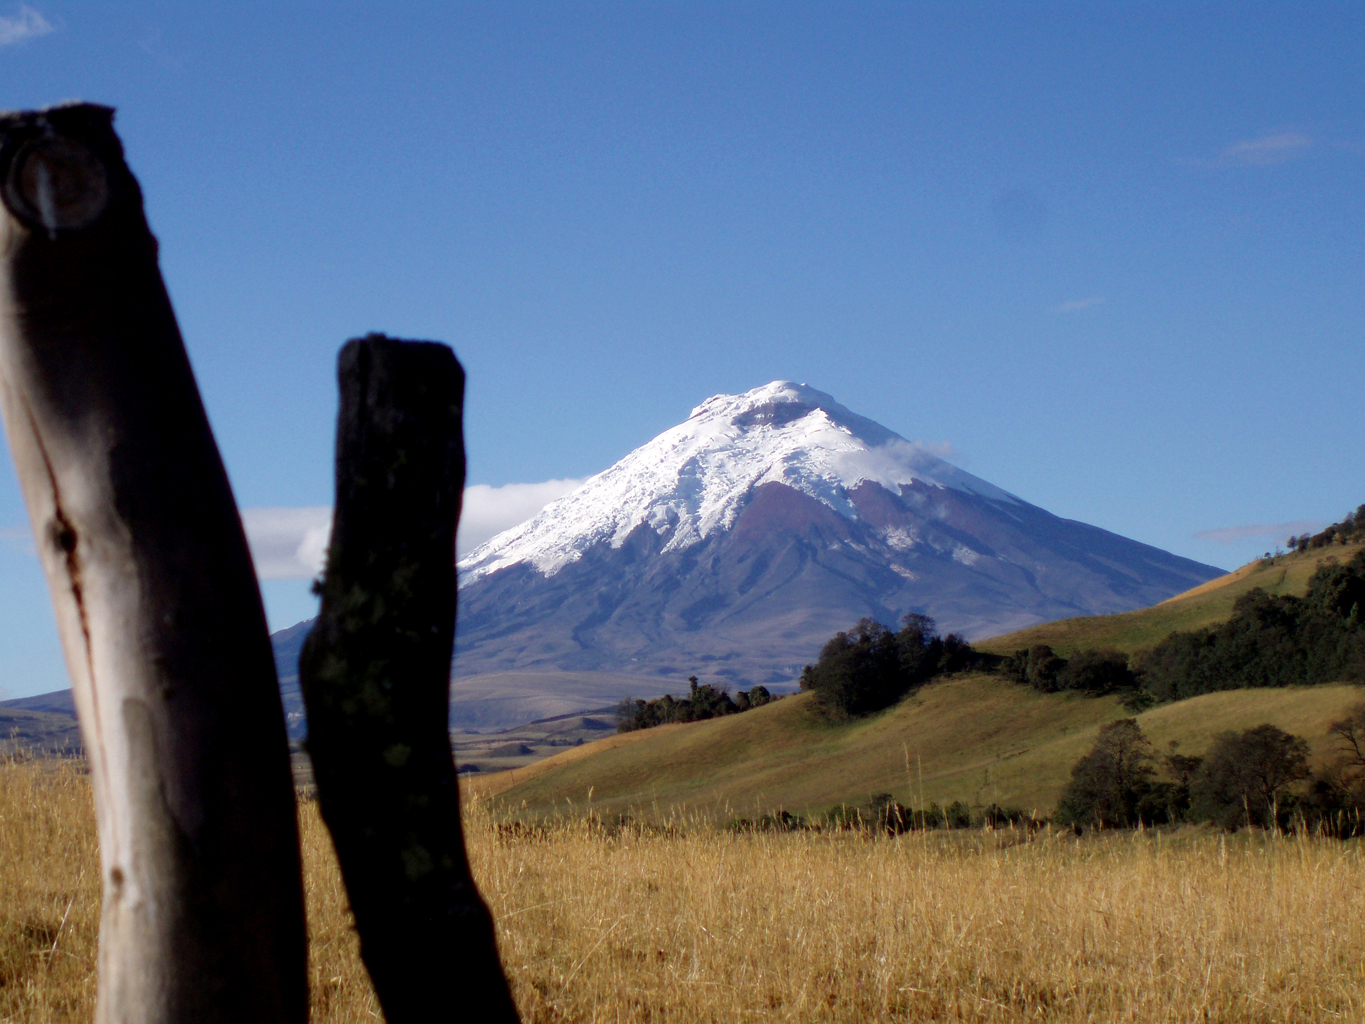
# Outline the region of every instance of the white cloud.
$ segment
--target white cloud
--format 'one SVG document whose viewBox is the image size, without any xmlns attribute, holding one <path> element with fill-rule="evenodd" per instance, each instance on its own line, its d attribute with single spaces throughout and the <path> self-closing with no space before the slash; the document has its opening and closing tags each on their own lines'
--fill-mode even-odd
<svg viewBox="0 0 1365 1024">
<path fill-rule="evenodd" d="M 285 508 L 254 508 L 242 510 L 241 517 L 258 575 L 263 580 L 305 579 L 317 575 L 322 569 L 330 532 L 332 511 L 329 506 Z"/>
<path fill-rule="evenodd" d="M 459 552 L 467 553 L 494 536 L 533 517 L 546 505 L 578 488 L 585 481 L 565 478 L 526 484 L 510 484 L 499 487 L 475 485 L 466 488 L 457 544 Z"/>
<path fill-rule="evenodd" d="M 1227 148 L 1221 155 L 1219 162 L 1228 165 L 1262 166 L 1284 162 L 1300 154 L 1313 144 L 1313 139 L 1305 134 L 1294 132 L 1283 132 L 1253 139 L 1240 141 Z"/>
<path fill-rule="evenodd" d="M 1175 163 L 1187 166 L 1207 168 L 1266 166 L 1285 162 L 1302 155 L 1315 144 L 1315 139 L 1303 133 L 1289 131 L 1276 133 L 1239 141 L 1224 149 L 1218 156 L 1211 158 L 1176 158 Z"/>
<path fill-rule="evenodd" d="M 954 448 L 950 441 L 925 441 L 917 439 L 910 443 L 921 451 L 940 459 L 960 464 L 965 461 L 965 456 Z"/>
<path fill-rule="evenodd" d="M 1068 313 L 1094 307 L 1103 304 L 1107 301 L 1102 295 L 1065 301 L 1051 308 L 1053 313 Z"/>
<path fill-rule="evenodd" d="M 1277 524 L 1249 524 L 1201 531 L 1194 534 L 1194 539 L 1210 541 L 1222 544 L 1231 544 L 1246 540 L 1261 538 L 1270 538 L 1281 545 L 1290 535 L 1317 532 L 1328 524 L 1323 521 L 1297 521 Z"/>
<path fill-rule="evenodd" d="M 54 32 L 54 26 L 37 11 L 26 5 L 21 5 L 17 15 L 0 17 L 0 47 L 19 43 Z"/>
<path fill-rule="evenodd" d="M 310 507 L 256 508 L 242 510 L 241 516 L 258 575 L 263 580 L 308 579 L 322 572 L 330 536 L 332 511 L 329 506 Z M 458 550 L 465 553 L 499 533 L 531 518 L 547 504 L 577 488 L 583 481 L 576 479 L 561 479 L 529 484 L 511 484 L 498 487 L 475 485 L 466 488 L 457 541 Z"/>
</svg>

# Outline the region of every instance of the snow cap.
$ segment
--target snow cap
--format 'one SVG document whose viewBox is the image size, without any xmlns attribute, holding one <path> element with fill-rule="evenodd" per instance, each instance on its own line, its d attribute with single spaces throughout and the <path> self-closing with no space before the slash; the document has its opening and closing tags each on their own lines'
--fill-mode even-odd
<svg viewBox="0 0 1365 1024">
<path fill-rule="evenodd" d="M 864 482 L 876 483 L 895 493 L 915 481 L 971 493 L 994 502 L 1018 503 L 1012 495 L 958 468 L 869 419 L 852 412 L 825 393 L 804 384 L 778 380 L 740 395 L 715 395 L 693 409 L 689 419 L 664 432 L 541 511 L 536 517 L 491 539 L 459 562 L 461 577 L 466 582 L 521 562 L 550 576 L 602 541 L 618 547 L 643 523 L 668 539 L 662 550 L 680 550 L 703 541 L 714 532 L 730 528 L 757 486 L 775 481 L 820 500 L 848 519 L 858 517 L 847 491 Z"/>
</svg>

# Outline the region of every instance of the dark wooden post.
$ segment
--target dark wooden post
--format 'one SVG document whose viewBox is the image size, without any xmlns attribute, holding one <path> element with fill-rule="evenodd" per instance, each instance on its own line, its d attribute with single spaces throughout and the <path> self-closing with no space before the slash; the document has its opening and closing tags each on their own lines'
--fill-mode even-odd
<svg viewBox="0 0 1365 1024">
<path fill-rule="evenodd" d="M 347 343 L 339 357 L 340 410 L 337 435 L 335 512 L 320 615 L 303 648 L 299 671 L 309 721 L 309 742 L 321 811 L 333 837 L 355 917 L 363 956 L 389 1024 L 438 1020 L 514 1022 L 518 1019 L 498 958 L 492 919 L 471 878 L 461 827 L 456 771 L 448 734 L 449 681 L 456 609 L 455 538 L 464 481 L 462 422 L 463 372 L 448 346 L 370 336 Z"/>
<path fill-rule="evenodd" d="M 56 611 L 91 769 L 103 879 L 97 1019 L 103 1022 L 303 1022 L 307 1015 L 305 934 L 294 804 L 283 719 L 264 615 L 242 527 L 162 281 L 137 184 L 124 162 L 109 108 L 80 104 L 0 118 L 0 405 Z"/>
</svg>

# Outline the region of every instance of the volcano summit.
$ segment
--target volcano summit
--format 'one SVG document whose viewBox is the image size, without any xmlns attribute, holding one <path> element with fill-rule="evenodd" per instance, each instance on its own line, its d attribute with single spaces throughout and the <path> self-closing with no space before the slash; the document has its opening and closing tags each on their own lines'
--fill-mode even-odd
<svg viewBox="0 0 1365 1024">
<path fill-rule="evenodd" d="M 663 678 L 668 686 L 691 673 L 741 684 L 790 683 L 831 634 L 869 615 L 891 624 L 910 611 L 931 614 L 943 629 L 978 638 L 1061 617 L 1144 608 L 1223 572 L 1083 523 L 1061 519 L 942 460 L 807 385 L 776 381 L 741 395 L 717 395 L 698 406 L 686 421 L 656 437 L 523 524 L 499 535 L 461 559 L 456 678 L 493 673 L 592 672 Z"/>
</svg>

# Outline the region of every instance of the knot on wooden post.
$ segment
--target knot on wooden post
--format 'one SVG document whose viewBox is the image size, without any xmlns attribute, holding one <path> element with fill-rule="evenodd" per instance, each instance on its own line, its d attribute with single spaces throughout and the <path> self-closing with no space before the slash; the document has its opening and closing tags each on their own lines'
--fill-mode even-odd
<svg viewBox="0 0 1365 1024">
<path fill-rule="evenodd" d="M 4 122 L 5 140 L 0 150 L 0 195 L 9 211 L 22 222 L 56 240 L 60 233 L 77 231 L 93 224 L 108 208 L 113 184 L 111 168 L 122 168 L 122 153 L 112 129 L 112 109 L 86 104 L 73 104 L 42 111 L 10 115 Z"/>
</svg>

